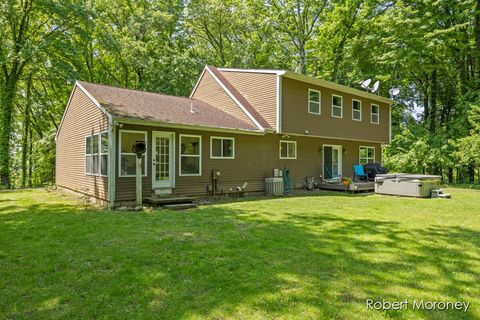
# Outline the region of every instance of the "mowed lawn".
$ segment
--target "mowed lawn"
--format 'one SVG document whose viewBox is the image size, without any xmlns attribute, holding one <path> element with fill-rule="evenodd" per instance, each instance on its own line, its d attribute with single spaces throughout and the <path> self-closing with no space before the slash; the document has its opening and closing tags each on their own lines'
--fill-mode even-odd
<svg viewBox="0 0 480 320">
<path fill-rule="evenodd" d="M 373 195 L 355 196 L 339 193 L 327 193 L 311 196 L 256 200 L 206 206 L 185 212 L 159 211 L 141 213 L 132 212 L 86 211 L 78 207 L 75 198 L 70 195 L 34 190 L 0 193 L 0 319 L 268 319 L 480 319 L 480 190 L 449 189 L 453 199 L 414 199 Z M 469 312 L 453 311 L 371 311 L 365 309 L 365 299 L 382 300 L 466 301 L 471 303 Z"/>
</svg>

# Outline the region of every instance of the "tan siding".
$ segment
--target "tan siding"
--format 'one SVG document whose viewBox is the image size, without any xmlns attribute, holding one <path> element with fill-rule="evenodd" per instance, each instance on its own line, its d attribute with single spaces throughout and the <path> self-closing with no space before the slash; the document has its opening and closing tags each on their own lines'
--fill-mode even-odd
<svg viewBox="0 0 480 320">
<path fill-rule="evenodd" d="M 276 128 L 276 81 L 277 77 L 275 74 L 259 73 L 246 72 L 228 71 L 221 71 L 224 76 L 246 99 L 260 114 L 269 124 L 272 128 Z"/>
<path fill-rule="evenodd" d="M 290 140 L 297 141 L 297 160 L 287 160 L 279 159 L 279 141 L 282 140 L 281 135 L 271 134 L 263 136 L 243 135 L 193 130 L 183 130 L 168 128 L 126 125 L 122 129 L 137 130 L 144 130 L 148 132 L 148 176 L 143 179 L 143 192 L 145 196 L 152 193 L 151 178 L 151 135 L 151 130 L 175 132 L 176 153 L 175 157 L 176 177 L 176 183 L 175 194 L 196 195 L 207 194 L 207 188 L 211 183 L 211 170 L 216 169 L 221 171 L 221 176 L 219 180 L 219 189 L 225 192 L 248 181 L 247 192 L 264 191 L 264 178 L 271 176 L 274 168 L 282 168 L 286 165 L 290 171 L 293 185 L 297 187 L 302 187 L 304 178 L 309 175 L 318 178 L 322 173 L 322 144 L 329 144 L 342 145 L 343 151 L 343 176 L 353 176 L 353 165 L 358 163 L 359 145 L 375 146 L 377 159 L 380 153 L 380 144 L 315 138 L 311 137 L 291 137 Z M 178 175 L 179 163 L 178 149 L 179 143 L 179 134 L 202 135 L 202 176 L 186 177 Z M 210 136 L 235 137 L 235 159 L 210 159 Z M 128 177 L 116 178 L 116 200 L 133 200 L 135 196 L 135 179 Z M 118 168 L 118 156 L 116 160 Z"/>
<path fill-rule="evenodd" d="M 388 142 L 389 138 L 389 106 L 386 104 L 340 92 L 284 77 L 282 80 L 282 132 L 304 134 L 307 129 L 311 135 L 348 139 L 352 139 L 383 142 Z M 321 91 L 321 115 L 317 115 L 308 113 L 308 89 L 313 89 Z M 335 118 L 331 116 L 331 104 L 332 94 L 343 96 L 343 118 Z M 362 101 L 362 121 L 356 121 L 352 120 L 352 99 L 357 99 Z M 380 106 L 380 124 L 375 124 L 370 123 L 370 107 L 372 103 L 376 104 Z"/>
<path fill-rule="evenodd" d="M 220 109 L 229 114 L 236 117 L 241 120 L 245 122 L 253 125 L 256 127 L 244 112 L 226 92 L 222 88 L 216 81 L 209 73 L 208 71 L 205 71 L 202 78 L 201 78 L 195 91 L 192 98 L 200 100 L 206 102 L 215 107 Z"/>
<path fill-rule="evenodd" d="M 59 186 L 88 194 L 100 199 L 107 200 L 107 177 L 93 176 L 89 176 L 85 174 L 85 137 L 90 134 L 108 130 L 108 119 L 80 89 L 75 88 L 73 95 L 67 110 L 57 138 L 56 147 L 56 182 Z"/>
</svg>

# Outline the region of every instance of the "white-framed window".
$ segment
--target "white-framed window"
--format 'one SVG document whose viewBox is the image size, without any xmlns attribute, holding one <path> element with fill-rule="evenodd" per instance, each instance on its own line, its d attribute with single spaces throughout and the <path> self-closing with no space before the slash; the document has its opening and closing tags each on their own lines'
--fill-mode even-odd
<svg viewBox="0 0 480 320">
<path fill-rule="evenodd" d="M 359 121 L 363 120 L 362 119 L 362 103 L 360 100 L 352 99 L 352 120 Z"/>
<path fill-rule="evenodd" d="M 88 175 L 107 176 L 108 170 L 108 132 L 104 131 L 99 133 L 91 134 L 85 137 L 85 174 Z"/>
<path fill-rule="evenodd" d="M 279 146 L 279 151 L 280 159 L 296 159 L 297 157 L 297 142 L 295 141 L 287 141 L 281 140 Z"/>
<path fill-rule="evenodd" d="M 179 176 L 201 176 L 201 166 L 202 136 L 196 135 L 188 135 L 180 134 L 179 145 L 179 155 L 180 169 Z"/>
<path fill-rule="evenodd" d="M 317 90 L 312 89 L 308 89 L 308 112 L 314 114 L 320 115 L 321 113 L 321 92 Z"/>
<path fill-rule="evenodd" d="M 364 146 L 360 146 L 359 149 L 359 164 L 364 165 L 368 163 L 374 163 L 375 161 L 375 149 L 374 147 Z"/>
<path fill-rule="evenodd" d="M 227 137 L 219 137 L 212 136 L 210 139 L 210 159 L 234 159 L 235 155 L 235 139 Z"/>
<path fill-rule="evenodd" d="M 371 104 L 371 123 L 378 124 L 379 124 L 379 105 Z"/>
<path fill-rule="evenodd" d="M 136 155 L 132 149 L 134 144 L 138 141 L 142 141 L 145 143 L 147 151 L 142 155 L 141 162 L 142 172 L 142 176 L 147 176 L 147 169 L 146 162 L 148 150 L 147 135 L 147 131 L 123 130 L 119 130 L 119 177 L 135 177 L 136 173 Z"/>
<path fill-rule="evenodd" d="M 332 117 L 341 118 L 343 117 L 343 97 L 341 96 L 336 95 L 332 95 L 332 110 L 331 115 Z"/>
</svg>

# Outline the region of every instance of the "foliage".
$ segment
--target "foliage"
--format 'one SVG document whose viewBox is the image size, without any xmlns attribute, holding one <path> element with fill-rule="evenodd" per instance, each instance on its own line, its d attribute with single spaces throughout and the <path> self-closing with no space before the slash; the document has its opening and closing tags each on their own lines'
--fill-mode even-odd
<svg viewBox="0 0 480 320">
<path fill-rule="evenodd" d="M 161 0 L 101 0 L 97 1 L 57 0 L 6 0 L 0 3 L 0 182 L 5 187 L 40 186 L 53 180 L 53 143 L 50 139 L 52 131 L 58 128 L 68 97 L 75 79 L 187 96 L 204 64 L 229 67 L 289 69 L 356 87 L 360 81 L 369 78 L 381 80 L 380 93 L 387 97 L 389 87 L 399 87 L 401 93 L 392 109 L 393 143 L 385 148 L 384 161 L 391 170 L 442 174 L 449 180 L 472 180 L 478 162 L 479 120 L 477 115 L 480 102 L 480 0 L 453 1 L 419 0 L 386 1 L 382 0 L 263 0 L 193 0 L 189 1 Z"/>
</svg>

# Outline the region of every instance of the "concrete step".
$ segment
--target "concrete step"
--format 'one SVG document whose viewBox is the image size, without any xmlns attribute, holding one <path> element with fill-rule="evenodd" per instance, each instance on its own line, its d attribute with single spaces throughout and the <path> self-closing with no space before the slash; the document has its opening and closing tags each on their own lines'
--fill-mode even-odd
<svg viewBox="0 0 480 320">
<path fill-rule="evenodd" d="M 197 206 L 196 204 L 192 203 L 182 203 L 180 204 L 171 204 L 165 205 L 162 207 L 172 210 L 183 210 L 187 209 L 196 208 Z"/>
</svg>

